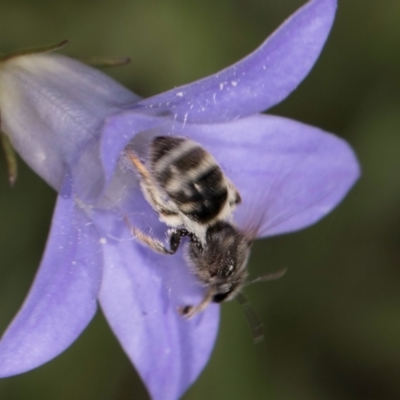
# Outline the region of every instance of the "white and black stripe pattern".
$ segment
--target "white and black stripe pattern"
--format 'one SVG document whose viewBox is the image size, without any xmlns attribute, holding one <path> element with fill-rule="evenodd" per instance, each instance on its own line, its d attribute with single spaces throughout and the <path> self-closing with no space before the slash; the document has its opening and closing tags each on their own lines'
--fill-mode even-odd
<svg viewBox="0 0 400 400">
<path fill-rule="evenodd" d="M 228 199 L 228 185 L 223 173 L 213 157 L 197 143 L 189 139 L 178 137 L 161 136 L 154 138 L 151 147 L 150 160 L 152 172 L 159 185 L 176 204 L 181 212 L 192 220 L 202 224 L 207 224 L 218 218 Z"/>
</svg>

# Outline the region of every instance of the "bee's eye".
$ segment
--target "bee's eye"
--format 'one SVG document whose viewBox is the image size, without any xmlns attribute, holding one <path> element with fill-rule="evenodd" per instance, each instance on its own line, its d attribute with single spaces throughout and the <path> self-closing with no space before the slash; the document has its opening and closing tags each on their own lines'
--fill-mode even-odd
<svg viewBox="0 0 400 400">
<path fill-rule="evenodd" d="M 213 296 L 213 302 L 218 303 L 222 302 L 227 299 L 232 292 L 233 288 L 233 287 L 231 284 L 227 285 L 225 284 L 219 288 L 219 292 Z"/>
<path fill-rule="evenodd" d="M 225 293 L 219 293 L 215 295 L 214 294 L 213 301 L 213 302 L 217 303 L 221 303 L 222 302 L 228 297 L 229 293 L 227 292 Z"/>
</svg>

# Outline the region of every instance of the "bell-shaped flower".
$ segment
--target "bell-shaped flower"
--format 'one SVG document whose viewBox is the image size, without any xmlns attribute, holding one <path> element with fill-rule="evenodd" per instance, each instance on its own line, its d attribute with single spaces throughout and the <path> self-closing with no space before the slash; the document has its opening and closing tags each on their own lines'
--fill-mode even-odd
<svg viewBox="0 0 400 400">
<path fill-rule="evenodd" d="M 250 222 L 257 230 L 257 238 L 299 230 L 314 223 L 327 214 L 341 201 L 358 177 L 359 167 L 352 150 L 343 140 L 319 129 L 285 118 L 259 113 L 281 101 L 293 91 L 309 72 L 318 58 L 332 25 L 337 5 L 335 0 L 311 0 L 294 14 L 255 51 L 234 65 L 209 77 L 144 100 L 96 70 L 64 56 L 40 53 L 14 55 L 0 60 L 0 104 L 1 128 L 23 159 L 59 193 L 49 237 L 39 270 L 26 300 L 0 341 L 0 378 L 18 374 L 39 366 L 60 354 L 80 335 L 95 314 L 98 300 L 111 327 L 126 353 L 132 361 L 154 399 L 177 399 L 197 377 L 209 358 L 217 335 L 220 306 L 214 303 L 190 319 L 183 318 L 177 310 L 181 305 L 198 304 L 204 295 L 204 289 L 189 270 L 182 251 L 172 255 L 160 255 L 135 240 L 126 221 L 161 239 L 168 229 L 142 195 L 136 172 L 126 155 L 127 145 L 141 156 L 145 154 L 152 137 L 163 135 L 176 135 L 191 138 L 211 153 L 241 194 L 242 202 L 235 211 L 234 221 L 239 229 L 246 229 Z"/>
</svg>

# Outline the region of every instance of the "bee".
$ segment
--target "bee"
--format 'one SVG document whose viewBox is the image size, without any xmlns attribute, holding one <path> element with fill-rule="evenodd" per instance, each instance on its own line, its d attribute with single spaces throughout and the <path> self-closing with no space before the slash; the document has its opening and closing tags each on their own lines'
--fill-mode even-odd
<svg viewBox="0 0 400 400">
<path fill-rule="evenodd" d="M 144 233 L 136 227 L 130 226 L 133 236 L 160 254 L 174 254 L 178 250 L 182 237 L 189 237 L 186 255 L 187 262 L 198 280 L 206 289 L 204 296 L 199 304 L 182 306 L 179 310 L 184 317 L 189 318 L 202 311 L 212 302 L 220 303 L 234 298 L 247 283 L 247 265 L 251 247 L 255 238 L 255 232 L 251 233 L 242 232 L 231 221 L 233 211 L 241 201 L 240 194 L 234 185 L 224 173 L 212 155 L 196 142 L 187 138 L 174 136 L 157 136 L 151 142 L 146 166 L 133 151 L 126 149 L 126 154 L 138 172 L 143 195 L 157 213 L 160 220 L 170 227 L 169 234 L 169 249 L 162 242 Z M 239 295 L 239 301 L 245 310 L 249 320 L 253 318 L 253 312 L 246 310 L 248 303 L 243 295 Z M 256 280 L 266 280 L 279 278 L 275 273 Z"/>
<path fill-rule="evenodd" d="M 142 191 L 146 199 L 158 214 L 161 221 L 171 227 L 182 227 L 204 245 L 207 229 L 218 221 L 229 218 L 237 204 L 241 202 L 240 194 L 232 183 L 224 174 L 214 158 L 196 142 L 182 137 L 158 136 L 153 139 L 150 146 L 148 160 L 150 165 L 147 169 L 134 152 L 128 151 L 128 156 L 140 175 L 140 182 Z"/>
</svg>

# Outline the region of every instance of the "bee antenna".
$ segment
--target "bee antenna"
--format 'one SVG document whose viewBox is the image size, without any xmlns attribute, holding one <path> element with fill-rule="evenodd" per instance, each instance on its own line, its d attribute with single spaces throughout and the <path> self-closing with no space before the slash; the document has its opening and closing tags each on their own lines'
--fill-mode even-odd
<svg viewBox="0 0 400 400">
<path fill-rule="evenodd" d="M 241 292 L 235 297 L 243 310 L 250 327 L 253 340 L 254 344 L 260 343 L 264 338 L 264 334 L 263 325 L 247 297 Z"/>
<path fill-rule="evenodd" d="M 255 283 L 260 282 L 275 280 L 281 278 L 287 272 L 287 268 L 285 267 L 275 272 L 260 276 L 255 278 L 251 280 L 247 280 L 245 284 L 245 286 Z"/>
</svg>

